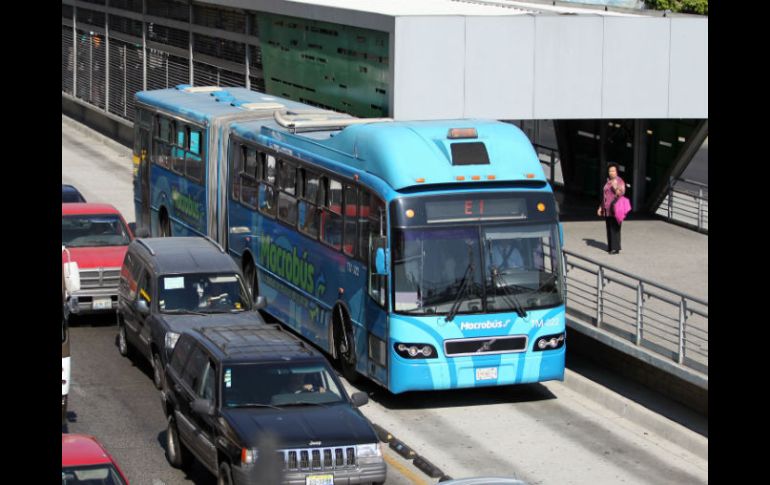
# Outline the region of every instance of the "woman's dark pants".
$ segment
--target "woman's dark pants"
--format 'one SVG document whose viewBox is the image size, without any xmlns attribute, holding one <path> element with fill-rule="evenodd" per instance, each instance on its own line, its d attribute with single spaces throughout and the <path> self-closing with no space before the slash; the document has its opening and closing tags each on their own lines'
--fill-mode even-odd
<svg viewBox="0 0 770 485">
<path fill-rule="evenodd" d="M 621 251 L 621 224 L 613 217 L 605 217 L 608 246 L 608 251 Z"/>
</svg>

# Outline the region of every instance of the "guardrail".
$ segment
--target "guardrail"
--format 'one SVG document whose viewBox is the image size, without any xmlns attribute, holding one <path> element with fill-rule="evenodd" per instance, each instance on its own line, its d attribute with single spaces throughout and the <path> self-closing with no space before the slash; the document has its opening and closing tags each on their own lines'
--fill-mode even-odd
<svg viewBox="0 0 770 485">
<path fill-rule="evenodd" d="M 708 375 L 708 302 L 648 280 L 565 250 L 567 290 L 567 313 L 596 327 L 620 337 L 684 366 Z"/>
<path fill-rule="evenodd" d="M 670 178 L 666 197 L 655 213 L 661 215 L 670 222 L 681 223 L 695 228 L 699 231 L 708 234 L 708 185 L 687 179 L 678 179 Z"/>
</svg>

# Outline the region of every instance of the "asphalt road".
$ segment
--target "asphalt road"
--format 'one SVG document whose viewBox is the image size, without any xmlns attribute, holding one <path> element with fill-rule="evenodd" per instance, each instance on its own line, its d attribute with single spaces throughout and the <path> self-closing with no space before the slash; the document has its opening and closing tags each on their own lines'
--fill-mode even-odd
<svg viewBox="0 0 770 485">
<path fill-rule="evenodd" d="M 485 475 L 513 476 L 533 484 L 593 484 L 708 483 L 708 462 L 578 394 L 558 382 L 522 386 L 397 395 L 397 397 L 367 381 L 358 387 L 370 394 L 370 403 L 361 409 L 364 414 L 455 478 Z M 214 483 L 204 470 L 193 468 L 188 476 L 168 466 L 163 455 L 164 422 L 157 392 L 152 386 L 148 366 L 135 366 L 119 355 L 114 345 L 115 327 L 108 321 L 104 327 L 77 327 L 72 330 L 72 369 L 71 410 L 75 414 L 69 430 L 92 433 L 103 440 L 123 466 L 133 483 Z M 128 149 L 108 147 L 96 137 L 83 134 L 62 119 L 62 181 L 76 185 L 89 200 L 112 203 L 121 210 L 128 221 L 134 220 L 131 190 L 131 163 Z M 390 454 L 388 483 L 433 483 L 437 480 L 416 474 L 396 455 Z"/>
</svg>

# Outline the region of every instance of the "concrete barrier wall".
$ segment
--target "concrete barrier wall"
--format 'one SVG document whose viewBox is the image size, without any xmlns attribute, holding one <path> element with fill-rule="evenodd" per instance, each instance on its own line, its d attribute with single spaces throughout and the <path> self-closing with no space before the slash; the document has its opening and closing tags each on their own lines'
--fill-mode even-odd
<svg viewBox="0 0 770 485">
<path fill-rule="evenodd" d="M 133 124 L 123 119 L 111 114 L 95 108 L 91 105 L 69 95 L 62 93 L 62 114 L 71 118 L 128 147 L 133 147 Z"/>
<path fill-rule="evenodd" d="M 663 367 L 656 359 L 638 352 L 630 353 L 618 339 L 596 334 L 568 317 L 567 347 L 569 352 L 578 354 L 626 378 L 639 383 L 684 405 L 702 415 L 708 417 L 708 380 L 689 372 L 683 372 L 678 369 L 673 369 L 669 366 Z"/>
</svg>

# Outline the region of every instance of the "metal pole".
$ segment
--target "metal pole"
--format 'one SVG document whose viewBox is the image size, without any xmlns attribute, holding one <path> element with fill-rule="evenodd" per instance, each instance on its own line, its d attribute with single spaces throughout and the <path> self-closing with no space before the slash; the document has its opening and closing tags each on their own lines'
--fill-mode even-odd
<svg viewBox="0 0 770 485">
<path fill-rule="evenodd" d="M 73 6 L 73 96 L 77 97 L 77 72 L 78 68 L 77 47 L 78 38 L 77 40 L 76 16 L 77 6 Z"/>
<path fill-rule="evenodd" d="M 147 90 L 147 39 L 146 41 L 147 33 L 147 24 L 146 20 L 147 10 L 147 0 L 143 0 L 143 5 L 142 10 L 143 14 L 142 27 L 142 67 L 143 73 L 142 90 Z"/>
<path fill-rule="evenodd" d="M 673 178 L 669 178 L 668 201 L 668 218 L 671 222 L 673 215 Z"/>
<path fill-rule="evenodd" d="M 127 45 L 123 47 L 123 79 L 124 87 L 123 85 L 124 99 L 124 117 L 127 118 L 127 96 L 128 92 L 127 79 L 127 51 L 128 47 Z"/>
<path fill-rule="evenodd" d="M 550 172 L 551 186 L 553 187 L 555 183 L 555 167 L 556 161 L 555 150 L 551 149 L 550 148 L 551 161 Z"/>
<path fill-rule="evenodd" d="M 643 282 L 639 281 L 637 287 L 637 305 L 636 328 L 636 344 L 638 347 L 641 343 L 642 337 L 642 327 L 643 305 Z"/>
<path fill-rule="evenodd" d="M 88 99 L 89 103 L 93 103 L 93 97 L 94 99 L 93 92 L 94 88 L 93 87 L 93 33 L 89 32 L 89 80 Z"/>
<path fill-rule="evenodd" d="M 105 83 L 105 111 L 109 112 L 110 99 L 109 95 L 110 77 L 110 59 L 109 36 L 109 14 L 105 13 Z M 109 7 L 109 0 L 106 2 Z"/>
<path fill-rule="evenodd" d="M 679 317 L 679 331 L 678 354 L 678 363 L 682 365 L 684 360 L 685 346 L 685 340 L 684 329 L 685 321 L 686 305 L 686 301 L 684 297 L 680 300 Z"/>
<path fill-rule="evenodd" d="M 192 30 L 193 18 L 193 9 L 192 2 L 190 2 L 188 9 L 189 14 L 188 15 L 189 20 L 188 23 L 188 41 L 189 63 L 189 84 L 194 87 L 194 72 L 193 49 L 193 34 Z"/>
<path fill-rule="evenodd" d="M 600 327 L 602 322 L 603 304 L 602 291 L 603 293 L 603 267 L 600 265 L 597 274 L 597 314 L 596 318 L 597 322 L 595 326 Z"/>
<path fill-rule="evenodd" d="M 245 17 L 245 77 L 245 85 L 246 89 L 251 89 L 250 78 L 250 45 L 248 41 L 248 37 L 250 32 L 251 20 L 250 14 L 247 13 Z"/>
<path fill-rule="evenodd" d="M 702 200 L 703 202 L 703 191 L 702 187 L 699 187 L 698 200 L 698 230 L 700 231 L 702 228 L 703 219 L 702 215 L 703 205 Z"/>
</svg>

